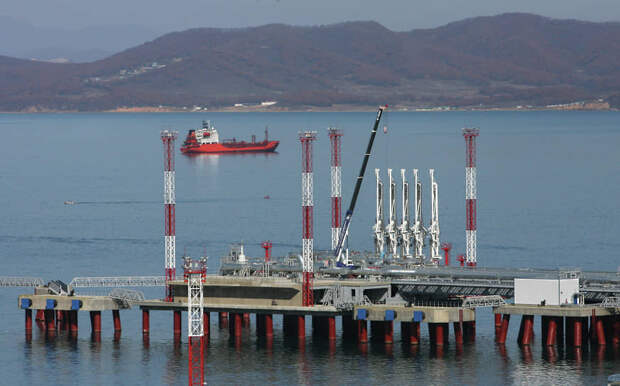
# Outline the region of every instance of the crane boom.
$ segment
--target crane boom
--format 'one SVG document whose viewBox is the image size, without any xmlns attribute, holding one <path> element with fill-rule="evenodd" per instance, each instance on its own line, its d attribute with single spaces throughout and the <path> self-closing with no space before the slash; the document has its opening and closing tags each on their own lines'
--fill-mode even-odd
<svg viewBox="0 0 620 386">
<path fill-rule="evenodd" d="M 348 230 L 351 218 L 354 210 L 365 172 L 379 124 L 383 113 L 387 106 L 387 105 L 379 107 L 374 125 L 373 126 L 360 171 L 356 181 L 356 183 L 350 205 L 346 213 L 339 239 L 335 252 L 336 264 L 338 266 L 343 266 L 342 259 L 342 250 L 345 240 L 348 235 Z"/>
</svg>

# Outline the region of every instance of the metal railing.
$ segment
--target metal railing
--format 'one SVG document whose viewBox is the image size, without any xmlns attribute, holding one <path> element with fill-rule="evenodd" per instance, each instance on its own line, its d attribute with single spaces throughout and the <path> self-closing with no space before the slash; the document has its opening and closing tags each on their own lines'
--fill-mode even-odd
<svg viewBox="0 0 620 386">
<path fill-rule="evenodd" d="M 620 297 L 607 297 L 600 303 L 601 307 L 608 308 L 620 308 Z"/>
<path fill-rule="evenodd" d="M 486 296 L 472 296 L 464 298 L 462 305 L 465 308 L 495 307 L 498 307 L 506 304 L 505 300 L 501 296 L 497 295 L 488 295 Z"/>
<path fill-rule="evenodd" d="M 326 306 L 332 306 L 342 310 L 352 310 L 357 305 L 368 305 L 372 303 L 366 295 L 354 297 L 352 294 L 351 289 L 347 289 L 337 284 L 336 286 L 328 288 L 325 292 L 323 297 L 320 301 L 320 304 Z"/>
<path fill-rule="evenodd" d="M 114 288 L 108 295 L 109 297 L 129 302 L 135 302 L 144 301 L 145 299 L 144 293 L 135 290 L 120 288 Z"/>
<path fill-rule="evenodd" d="M 0 287 L 35 287 L 44 285 L 44 281 L 40 278 L 28 277 L 0 277 Z"/>
<path fill-rule="evenodd" d="M 76 277 L 68 284 L 72 288 L 84 288 L 107 287 L 142 287 L 165 286 L 166 282 L 164 276 L 127 276 L 123 277 Z"/>
</svg>

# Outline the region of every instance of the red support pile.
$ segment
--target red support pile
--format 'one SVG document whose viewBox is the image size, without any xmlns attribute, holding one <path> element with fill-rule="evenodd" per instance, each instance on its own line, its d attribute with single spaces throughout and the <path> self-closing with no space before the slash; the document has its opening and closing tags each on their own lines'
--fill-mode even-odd
<svg viewBox="0 0 620 386">
<path fill-rule="evenodd" d="M 204 385 L 204 374 L 203 370 L 204 366 L 204 357 L 203 353 L 204 349 L 204 336 L 200 336 L 198 337 L 194 336 L 188 338 L 189 352 L 189 385 Z"/>
</svg>

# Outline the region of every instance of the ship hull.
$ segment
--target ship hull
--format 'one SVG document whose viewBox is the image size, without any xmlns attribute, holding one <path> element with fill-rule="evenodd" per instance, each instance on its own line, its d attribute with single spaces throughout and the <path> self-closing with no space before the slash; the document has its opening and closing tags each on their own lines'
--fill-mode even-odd
<svg viewBox="0 0 620 386">
<path fill-rule="evenodd" d="M 181 152 L 187 154 L 216 153 L 220 154 L 223 153 L 249 153 L 270 152 L 274 152 L 279 144 L 279 141 L 267 141 L 269 142 L 253 143 L 226 143 L 204 144 L 196 146 L 185 146 L 181 148 Z"/>
</svg>

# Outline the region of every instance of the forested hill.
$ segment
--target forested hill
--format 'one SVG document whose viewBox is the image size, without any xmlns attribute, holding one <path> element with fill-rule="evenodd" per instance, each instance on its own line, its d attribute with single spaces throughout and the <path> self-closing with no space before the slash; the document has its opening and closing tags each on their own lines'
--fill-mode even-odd
<svg viewBox="0 0 620 386">
<path fill-rule="evenodd" d="M 47 110 L 108 110 L 123 106 L 227 106 L 237 103 L 257 103 L 267 100 L 277 101 L 279 107 L 327 106 L 342 104 L 361 105 L 384 103 L 408 106 L 500 106 L 556 104 L 602 98 L 620 105 L 620 23 L 595 23 L 572 20 L 556 20 L 529 14 L 505 14 L 497 16 L 467 19 L 436 28 L 397 32 L 389 30 L 376 22 L 350 22 L 324 26 L 300 27 L 276 24 L 242 29 L 201 28 L 172 33 L 98 61 L 78 64 L 42 62 L 0 57 L 0 111 Z"/>
</svg>

